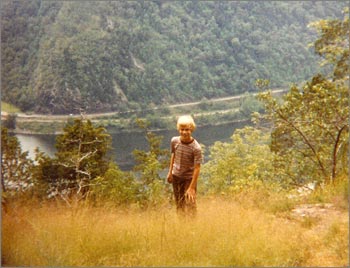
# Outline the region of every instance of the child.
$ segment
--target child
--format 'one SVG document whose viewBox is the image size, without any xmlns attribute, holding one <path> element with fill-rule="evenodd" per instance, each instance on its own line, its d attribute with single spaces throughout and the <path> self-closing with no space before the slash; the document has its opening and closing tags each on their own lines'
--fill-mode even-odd
<svg viewBox="0 0 350 268">
<path fill-rule="evenodd" d="M 177 210 L 179 212 L 186 212 L 194 215 L 196 212 L 196 192 L 198 176 L 199 176 L 202 159 L 201 145 L 192 137 L 192 132 L 195 130 L 196 126 L 192 117 L 187 115 L 185 116 L 179 116 L 177 123 L 177 129 L 179 132 L 180 136 L 173 137 L 171 140 L 171 157 L 169 171 L 167 177 L 168 182 L 173 184 L 173 189 Z"/>
</svg>

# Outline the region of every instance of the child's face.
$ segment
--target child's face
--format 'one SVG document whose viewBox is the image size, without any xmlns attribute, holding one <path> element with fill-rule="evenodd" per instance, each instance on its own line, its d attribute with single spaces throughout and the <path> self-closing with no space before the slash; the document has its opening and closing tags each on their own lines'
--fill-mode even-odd
<svg viewBox="0 0 350 268">
<path fill-rule="evenodd" d="M 192 126 L 190 125 L 180 125 L 178 130 L 181 138 L 183 141 L 187 141 L 191 140 L 192 128 Z"/>
</svg>

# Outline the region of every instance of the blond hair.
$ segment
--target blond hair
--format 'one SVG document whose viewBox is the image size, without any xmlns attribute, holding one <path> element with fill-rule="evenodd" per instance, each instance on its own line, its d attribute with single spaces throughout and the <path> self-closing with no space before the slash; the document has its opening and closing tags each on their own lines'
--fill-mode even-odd
<svg viewBox="0 0 350 268">
<path fill-rule="evenodd" d="M 193 116 L 187 115 L 182 115 L 184 116 L 180 116 L 177 121 L 177 128 L 179 131 L 180 127 L 181 126 L 185 126 L 183 125 L 190 126 L 193 132 L 196 128 L 196 125 L 193 118 L 191 117 Z"/>
</svg>

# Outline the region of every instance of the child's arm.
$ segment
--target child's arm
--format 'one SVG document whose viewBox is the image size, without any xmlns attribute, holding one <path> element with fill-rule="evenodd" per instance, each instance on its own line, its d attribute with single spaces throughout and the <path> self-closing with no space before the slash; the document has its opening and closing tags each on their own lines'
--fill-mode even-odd
<svg viewBox="0 0 350 268">
<path fill-rule="evenodd" d="M 193 177 L 191 181 L 191 183 L 188 189 L 185 194 L 189 201 L 194 202 L 196 198 L 196 187 L 200 171 L 201 164 L 195 164 L 194 168 Z"/>
<path fill-rule="evenodd" d="M 172 153 L 171 156 L 169 170 L 167 177 L 167 179 L 168 183 L 172 183 L 173 179 L 172 172 L 174 161 L 174 153 Z"/>
</svg>

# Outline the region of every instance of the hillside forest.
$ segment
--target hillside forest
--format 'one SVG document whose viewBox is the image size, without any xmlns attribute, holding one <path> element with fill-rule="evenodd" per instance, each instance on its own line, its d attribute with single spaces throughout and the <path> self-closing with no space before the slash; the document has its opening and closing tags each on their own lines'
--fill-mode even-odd
<svg viewBox="0 0 350 268">
<path fill-rule="evenodd" d="M 36 52 L 27 50 L 29 68 L 18 65 L 18 80 L 4 76 L 4 98 L 20 100 L 24 83 L 34 95 L 28 95 L 26 106 L 30 110 L 30 96 L 38 96 L 38 111 L 67 112 L 63 106 L 73 100 L 80 105 L 82 100 L 96 99 L 95 83 L 112 83 L 123 92 L 128 101 L 151 100 L 152 88 L 157 91 L 158 101 L 181 101 L 186 91 L 193 97 L 232 94 L 228 89 L 236 88 L 225 75 L 241 71 L 242 77 L 237 82 L 255 89 L 263 110 L 250 115 L 252 125 L 234 131 L 230 142 L 216 142 L 208 148 L 209 159 L 202 164 L 198 186 L 198 217 L 192 218 L 176 216 L 171 185 L 166 183 L 165 172 L 169 164 L 170 151 L 161 147 L 162 137 L 152 130 L 147 120 L 136 118 L 135 123 L 143 131 L 148 143 L 148 150 L 133 150 L 136 165 L 129 171 L 121 171 L 110 153 L 112 137 L 105 128 L 83 117 L 69 120 L 56 140 L 56 153 L 52 157 L 37 149 L 33 160 L 23 151 L 17 138 L 2 125 L 1 136 L 2 232 L 2 266 L 277 266 L 349 266 L 349 189 L 348 185 L 349 163 L 349 8 L 337 9 L 341 2 L 327 6 L 327 2 L 308 1 L 302 2 L 218 2 L 185 2 L 147 1 L 109 2 L 110 6 L 104 6 L 104 2 L 44 2 L 28 1 L 25 9 L 22 2 L 5 1 L 3 12 L 31 12 L 32 26 L 42 34 Z M 248 11 L 271 12 L 265 31 L 276 25 L 276 35 L 287 39 L 294 34 L 290 29 L 286 35 L 278 31 L 285 26 L 277 23 L 290 20 L 298 37 L 310 40 L 315 57 L 303 53 L 289 54 L 289 46 L 272 57 L 270 64 L 287 63 L 285 57 L 298 55 L 303 63 L 302 74 L 276 65 L 267 76 L 261 75 L 257 55 L 251 66 L 252 73 L 238 69 L 230 69 L 234 57 L 242 57 L 242 63 L 253 56 L 235 52 L 231 58 L 220 49 L 206 50 L 216 43 L 210 43 L 209 33 L 232 38 L 227 29 L 234 27 L 238 32 L 246 27 L 257 34 L 256 38 L 262 42 L 272 36 L 253 26 L 253 18 Z M 301 83 L 291 85 L 283 96 L 275 97 L 271 91 L 279 82 L 288 83 L 294 79 Z M 341 17 L 307 21 L 315 15 L 325 13 L 338 11 Z M 123 57 L 111 57 L 122 52 L 135 64 L 124 70 L 119 64 Z M 313 39 L 298 26 L 297 21 L 307 22 L 316 34 Z M 124 46 L 104 46 L 102 40 L 111 42 L 118 38 L 131 46 L 126 51 Z M 182 50 L 203 57 L 196 65 L 187 65 L 191 57 Z M 189 25 L 181 29 L 196 40 L 174 35 L 179 29 L 175 25 Z M 84 83 L 83 69 L 92 71 L 100 69 Z M 165 70 L 159 80 L 152 80 L 164 69 L 150 67 L 162 62 Z M 82 36 L 96 45 L 90 50 L 82 44 Z M 234 15 L 236 9 L 245 14 L 245 25 Z M 197 74 L 192 68 L 203 67 L 200 81 L 195 79 Z M 221 45 L 231 51 L 235 48 L 225 39 Z M 106 90 L 103 94 L 119 98 L 106 87 L 100 87 Z M 174 87 L 164 87 L 155 81 L 166 81 Z M 221 80 L 231 84 L 227 88 L 218 86 Z M 105 51 L 105 61 L 94 60 Z M 205 21 L 213 32 L 200 27 Z M 7 92 L 10 81 L 18 85 Z M 245 39 L 241 35 L 236 41 L 242 45 Z M 193 87 L 199 81 L 203 91 Z M 283 45 L 279 42 L 268 54 Z M 79 90 L 81 99 L 72 98 Z M 168 25 L 154 21 L 163 18 Z M 162 45 L 171 40 L 174 47 Z M 263 43 L 249 43 L 256 48 Z M 2 71 L 7 73 L 11 68 L 5 66 Z M 138 19 L 126 22 L 128 16 Z M 123 37 L 116 33 L 125 30 Z M 2 42 L 11 42 L 5 36 Z M 106 77 L 99 81 L 98 74 Z M 171 57 L 166 61 L 161 57 Z"/>
<path fill-rule="evenodd" d="M 1 56 L 2 100 L 19 108 L 24 112 L 32 112 L 46 114 L 78 114 L 82 110 L 87 112 L 120 111 L 142 109 L 162 105 L 202 100 L 256 91 L 255 79 L 268 79 L 272 88 L 285 88 L 291 84 L 305 81 L 322 70 L 317 63 L 320 59 L 308 45 L 316 38 L 316 30 L 307 26 L 314 21 L 330 18 L 341 18 L 341 12 L 347 1 L 43 1 L 39 0 L 17 1 L 6 0 L 1 2 Z"/>
</svg>

